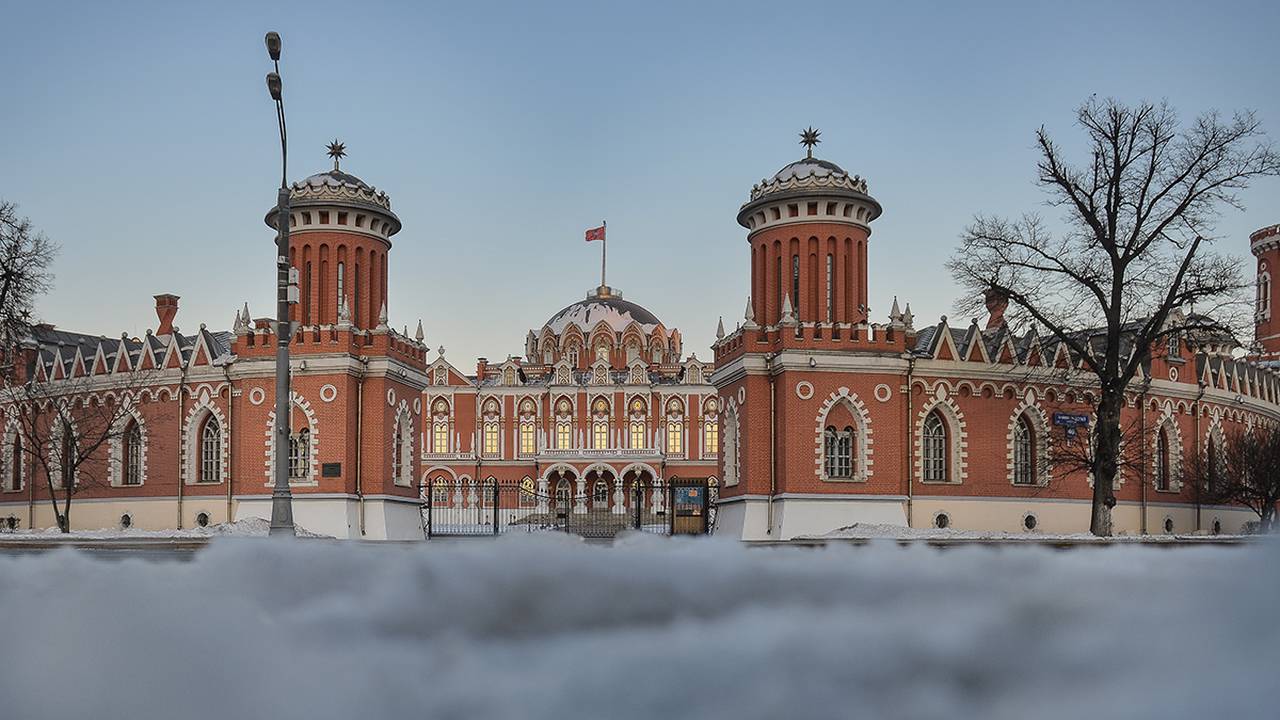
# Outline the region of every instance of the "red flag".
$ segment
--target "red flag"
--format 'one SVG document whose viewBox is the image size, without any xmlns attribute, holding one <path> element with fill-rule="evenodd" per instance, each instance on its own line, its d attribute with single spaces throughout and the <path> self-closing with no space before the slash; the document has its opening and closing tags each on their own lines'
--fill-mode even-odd
<svg viewBox="0 0 1280 720">
<path fill-rule="evenodd" d="M 602 226 L 586 230 L 585 233 L 585 241 L 589 242 L 598 240 L 603 241 L 605 240 L 606 226 L 602 225 Z"/>
</svg>

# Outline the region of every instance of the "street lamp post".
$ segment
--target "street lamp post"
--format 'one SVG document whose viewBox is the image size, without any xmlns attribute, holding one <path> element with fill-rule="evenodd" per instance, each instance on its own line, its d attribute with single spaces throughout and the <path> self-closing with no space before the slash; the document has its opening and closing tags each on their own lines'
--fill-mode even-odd
<svg viewBox="0 0 1280 720">
<path fill-rule="evenodd" d="M 279 34 L 273 31 L 266 34 L 265 42 L 275 70 L 266 77 L 268 90 L 276 105 L 282 155 L 282 177 L 277 202 L 276 222 L 277 236 L 277 316 L 276 331 L 277 341 L 275 397 L 275 450 L 273 472 L 272 508 L 269 535 L 296 535 L 293 519 L 291 490 L 289 486 L 290 388 L 289 345 L 292 334 L 292 327 L 289 316 L 290 304 L 291 266 L 289 260 L 289 240 L 290 196 L 287 180 L 287 138 L 279 64 L 281 41 Z"/>
</svg>

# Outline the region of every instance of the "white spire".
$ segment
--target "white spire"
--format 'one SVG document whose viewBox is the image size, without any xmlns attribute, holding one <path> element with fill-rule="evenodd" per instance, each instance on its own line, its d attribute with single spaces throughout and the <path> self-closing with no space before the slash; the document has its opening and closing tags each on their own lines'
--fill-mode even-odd
<svg viewBox="0 0 1280 720">
<path fill-rule="evenodd" d="M 755 322 L 753 304 L 750 294 L 747 299 L 744 317 L 745 321 L 744 327 L 750 329 L 754 329 L 758 327 Z"/>
<path fill-rule="evenodd" d="M 384 300 L 381 307 L 378 318 L 378 328 L 386 328 L 388 318 L 386 301 Z"/>
<path fill-rule="evenodd" d="M 889 315 L 889 319 L 891 323 L 896 323 L 900 322 L 902 318 L 902 314 L 899 307 L 897 296 L 895 294 Z"/>
<path fill-rule="evenodd" d="M 795 319 L 793 307 L 789 293 L 785 293 L 781 310 L 780 324 L 790 324 L 795 322 Z"/>
<path fill-rule="evenodd" d="M 725 337 L 725 332 L 723 320 L 723 317 L 721 316 L 718 321 L 716 336 L 717 340 L 721 340 Z"/>
<path fill-rule="evenodd" d="M 415 340 L 419 343 L 423 343 L 425 339 L 425 334 L 422 322 L 420 318 L 418 321 L 417 328 L 415 334 Z"/>
</svg>

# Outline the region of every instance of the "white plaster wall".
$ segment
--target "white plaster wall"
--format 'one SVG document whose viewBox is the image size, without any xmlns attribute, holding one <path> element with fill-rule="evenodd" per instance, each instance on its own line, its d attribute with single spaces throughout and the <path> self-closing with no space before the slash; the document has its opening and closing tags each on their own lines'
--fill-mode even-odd
<svg viewBox="0 0 1280 720">
<path fill-rule="evenodd" d="M 789 540 L 797 537 L 823 534 L 857 523 L 907 526 L 905 503 L 897 498 L 883 500 L 865 499 L 798 499 L 785 498 L 775 500 L 774 505 L 776 534 L 778 539 Z"/>
</svg>

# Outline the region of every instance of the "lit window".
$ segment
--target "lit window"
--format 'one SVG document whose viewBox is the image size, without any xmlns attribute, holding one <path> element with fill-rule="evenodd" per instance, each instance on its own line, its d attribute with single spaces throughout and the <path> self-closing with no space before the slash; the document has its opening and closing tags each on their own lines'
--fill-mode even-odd
<svg viewBox="0 0 1280 720">
<path fill-rule="evenodd" d="M 703 440 L 704 454 L 709 455 L 713 455 L 719 453 L 719 430 L 717 418 L 713 417 L 706 417 L 703 423 Z"/>
<path fill-rule="evenodd" d="M 599 449 L 603 449 L 608 447 L 608 438 L 609 424 L 607 418 L 603 419 L 597 419 L 593 421 L 592 428 L 592 447 Z"/>
<path fill-rule="evenodd" d="M 645 447 L 646 424 L 644 420 L 631 420 L 629 427 L 629 447 L 632 449 L 639 449 Z"/>
<path fill-rule="evenodd" d="M 530 417 L 521 418 L 519 427 L 520 445 L 520 453 L 523 455 L 532 455 L 536 453 L 536 427 L 534 419 Z"/>
<path fill-rule="evenodd" d="M 677 455 L 683 453 L 683 422 L 678 419 L 674 419 L 667 422 L 667 428 L 666 439 L 667 437 L 666 450 L 667 454 Z"/>
<path fill-rule="evenodd" d="M 486 455 L 495 456 L 499 453 L 499 424 L 497 419 L 484 421 L 483 434 L 484 452 Z"/>
<path fill-rule="evenodd" d="M 928 415 L 925 421 L 922 434 L 923 452 L 923 469 L 922 480 L 926 482 L 946 482 L 948 478 L 948 442 L 946 426 L 939 413 L 935 410 Z"/>
<path fill-rule="evenodd" d="M 442 420 L 437 420 L 433 423 L 432 438 L 432 452 L 439 454 L 447 453 L 449 446 L 449 423 L 447 419 Z"/>
</svg>

